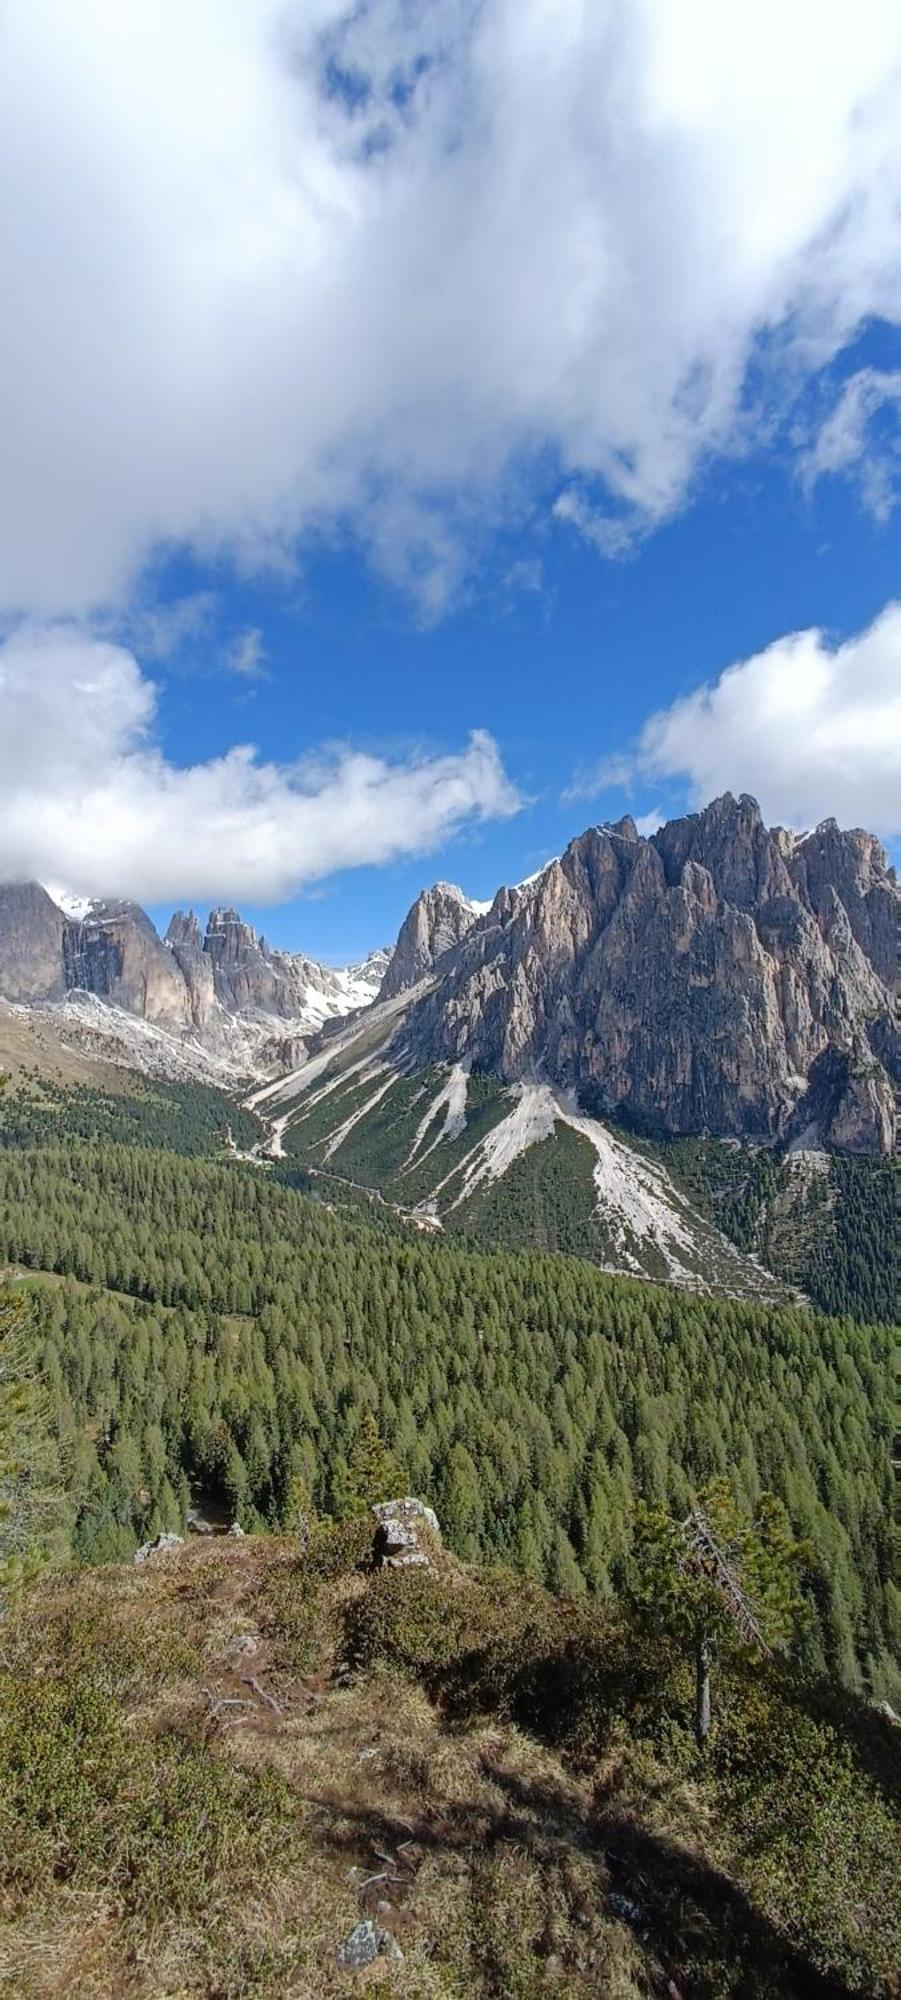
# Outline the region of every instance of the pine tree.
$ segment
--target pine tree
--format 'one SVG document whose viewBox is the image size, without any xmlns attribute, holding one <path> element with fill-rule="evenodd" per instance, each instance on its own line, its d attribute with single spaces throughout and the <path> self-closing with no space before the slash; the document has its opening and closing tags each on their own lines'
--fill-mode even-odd
<svg viewBox="0 0 901 2000">
<path fill-rule="evenodd" d="M 720 1478 L 704 1488 L 688 1517 L 681 1521 L 638 1502 L 632 1600 L 652 1628 L 666 1631 L 692 1654 L 695 1676 L 695 1733 L 699 1748 L 703 1748 L 711 1726 L 711 1664 L 717 1649 L 735 1645 L 765 1654 L 785 1649 L 800 1611 L 798 1575 L 807 1550 L 792 1538 L 784 1508 L 772 1495 L 762 1495 L 752 1520 L 743 1515 L 729 1480 Z"/>
<path fill-rule="evenodd" d="M 368 1408 L 363 1411 L 347 1460 L 346 1478 L 341 1492 L 335 1495 L 337 1513 L 345 1518 L 365 1513 L 371 1505 L 397 1494 L 399 1477 L 393 1454 L 383 1441 L 372 1412 Z"/>
</svg>

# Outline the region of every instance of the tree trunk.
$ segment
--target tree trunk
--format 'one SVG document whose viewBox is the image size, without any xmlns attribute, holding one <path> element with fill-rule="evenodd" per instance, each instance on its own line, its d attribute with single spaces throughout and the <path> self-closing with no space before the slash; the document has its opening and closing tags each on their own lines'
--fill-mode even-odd
<svg viewBox="0 0 901 2000">
<path fill-rule="evenodd" d="M 696 1684 L 695 1729 L 696 1738 L 699 1748 L 703 1748 L 710 1729 L 711 1715 L 710 1682 L 710 1662 L 711 1650 L 707 1636 L 703 1632 L 698 1634 L 696 1652 Z"/>
</svg>

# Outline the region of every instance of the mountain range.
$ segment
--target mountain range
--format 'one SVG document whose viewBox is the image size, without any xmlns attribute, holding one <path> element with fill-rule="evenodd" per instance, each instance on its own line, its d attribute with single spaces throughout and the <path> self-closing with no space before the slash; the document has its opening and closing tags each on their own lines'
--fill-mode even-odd
<svg viewBox="0 0 901 2000">
<path fill-rule="evenodd" d="M 853 1152 L 887 1153 L 892 1146 L 898 1049 L 892 1002 L 897 926 L 897 888 L 879 841 L 862 830 L 843 831 L 830 819 L 803 837 L 765 825 L 755 800 L 727 796 L 642 838 L 631 819 L 589 828 L 527 883 L 499 889 L 491 905 L 475 902 L 447 882 L 423 890 L 406 917 L 393 952 L 374 951 L 364 963 L 339 970 L 270 946 L 233 909 L 215 909 L 203 930 L 193 913 L 176 912 L 163 939 L 136 903 L 102 900 L 66 909 L 37 883 L 0 885 L 0 996 L 21 1008 L 54 1008 L 77 1035 L 79 1023 L 129 1044 L 128 1017 L 158 1030 L 155 1060 L 165 1068 L 169 1042 L 175 1067 L 214 1060 L 251 1082 L 294 1070 L 328 1046 L 340 1021 L 353 1016 L 398 1075 L 438 1067 L 569 1093 L 577 1110 L 651 1136 L 701 1134 L 778 1143 L 802 1138 Z"/>
<path fill-rule="evenodd" d="M 203 930 L 193 912 L 175 912 L 163 939 L 139 905 L 123 900 L 98 900 L 65 906 L 35 882 L 0 885 L 0 997 L 20 1007 L 52 1009 L 63 1032 L 110 1044 L 109 1052 L 170 1074 L 207 1074 L 219 1068 L 239 1079 L 270 1071 L 302 1052 L 302 1038 L 317 1032 L 327 1020 L 368 1005 L 376 998 L 390 959 L 388 951 L 374 951 L 364 963 L 342 969 L 330 968 L 302 955 L 273 949 L 233 909 L 214 909 Z M 131 1022 L 159 1031 L 149 1036 L 131 1028 Z"/>
</svg>

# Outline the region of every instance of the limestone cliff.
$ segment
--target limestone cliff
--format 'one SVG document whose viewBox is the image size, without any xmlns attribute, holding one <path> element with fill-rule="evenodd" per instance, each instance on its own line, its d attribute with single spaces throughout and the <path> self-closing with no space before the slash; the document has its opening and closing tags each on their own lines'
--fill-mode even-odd
<svg viewBox="0 0 901 2000">
<path fill-rule="evenodd" d="M 403 1031 L 404 1053 L 418 1062 L 463 1059 L 510 1080 L 538 1074 L 577 1092 L 585 1109 L 653 1131 L 781 1138 L 816 1117 L 824 1137 L 852 1150 L 888 1150 L 892 1132 L 891 1069 L 896 1058 L 887 976 L 894 936 L 895 887 L 878 843 L 862 832 L 843 833 L 830 821 L 803 840 L 765 827 L 755 801 L 726 795 L 698 814 L 672 822 L 648 839 L 639 838 L 631 821 L 588 829 L 529 886 L 499 893 L 490 912 L 444 959 L 438 984 L 416 1005 Z"/>
<path fill-rule="evenodd" d="M 416 898 L 403 923 L 379 992 L 379 1000 L 390 999 L 418 982 L 472 929 L 481 912 L 455 885 L 439 882 Z"/>
</svg>

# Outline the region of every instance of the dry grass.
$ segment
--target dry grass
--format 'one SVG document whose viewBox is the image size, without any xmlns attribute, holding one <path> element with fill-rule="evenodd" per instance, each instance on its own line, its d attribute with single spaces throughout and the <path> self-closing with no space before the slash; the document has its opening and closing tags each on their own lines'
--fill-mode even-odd
<svg viewBox="0 0 901 2000">
<path fill-rule="evenodd" d="M 0 1990 L 22 2000 L 163 2000 L 230 2000 L 244 1994 L 294 2000 L 325 2000 L 356 1988 L 405 2000 L 447 2000 L 448 1995 L 616 1996 L 642 1992 L 629 1970 L 635 1949 L 623 1927 L 603 1914 L 604 1865 L 582 1838 L 591 1814 L 591 1791 L 530 1738 L 506 1722 L 450 1730 L 421 1688 L 378 1669 L 354 1685 L 335 1677 L 343 1603 L 367 1584 L 353 1575 L 306 1592 L 284 1543 L 250 1540 L 230 1546 L 195 1544 L 137 1570 L 116 1567 L 46 1582 L 3 1644 L 13 1672 L 99 1674 L 133 1744 L 161 1741 L 174 1729 L 183 1743 L 249 1780 L 276 1780 L 269 1866 L 266 1839 L 250 1873 L 239 1837 L 211 1844 L 210 1868 L 195 1846 L 184 1865 L 198 1871 L 177 1908 L 151 1902 L 102 1881 L 44 1881 L 7 1894 L 0 1944 Z M 364 1914 L 395 1933 L 405 1960 L 351 1976 L 337 1967 L 335 1948 Z M 296 1599 L 288 1644 L 271 1608 L 292 1601 Z M 312 1664 L 291 1664 L 308 1625 Z"/>
<path fill-rule="evenodd" d="M 0 1915 L 0 1992 L 26 2000 L 334 2000 L 359 1988 L 371 2000 L 676 2000 L 805 1995 L 825 2000 L 878 1991 L 823 1978 L 749 1902 L 714 1819 L 711 1788 L 621 1722 L 586 1756 L 583 1712 L 558 1674 L 561 1607 L 503 1579 L 475 1576 L 443 1557 L 429 1575 L 368 1576 L 357 1568 L 366 1526 L 327 1534 L 305 1559 L 279 1538 L 192 1543 L 139 1569 L 113 1567 L 47 1579 L 0 1635 L 9 1727 L 4 1750 L 0 1703 L 0 1766 L 19 1803 L 0 1802 L 6 1888 Z M 336 1948 L 364 1915 L 391 1930 L 405 1956 L 350 1975 L 337 1964 Z M 570 1701 L 578 1758 L 568 1762 L 521 1723 L 533 1710 L 536 1686 L 550 1703 Z M 457 1645 L 461 1685 L 450 1699 L 446 1662 Z"/>
<path fill-rule="evenodd" d="M 64 1085 L 86 1084 L 114 1091 L 128 1087 L 128 1079 L 121 1069 L 97 1056 L 79 1050 L 65 1040 L 51 1014 L 20 1015 L 0 999 L 0 1071 L 13 1079 L 36 1072 Z"/>
</svg>

